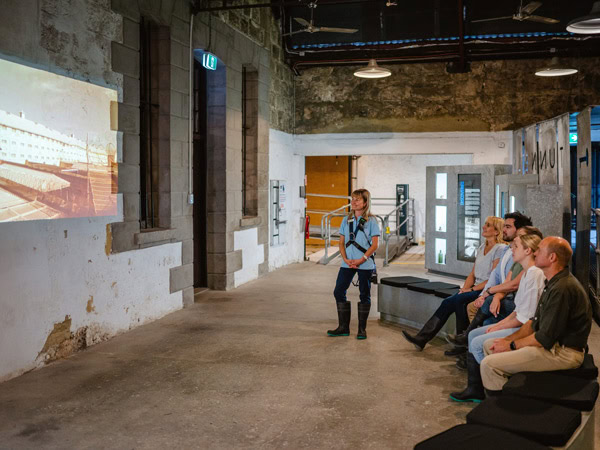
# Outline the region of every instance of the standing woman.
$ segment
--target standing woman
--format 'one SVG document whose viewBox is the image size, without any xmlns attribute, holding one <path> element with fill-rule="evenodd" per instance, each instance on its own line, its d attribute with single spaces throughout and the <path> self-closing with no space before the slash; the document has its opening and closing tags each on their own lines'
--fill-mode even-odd
<svg viewBox="0 0 600 450">
<path fill-rule="evenodd" d="M 347 301 L 346 293 L 355 274 L 358 273 L 360 300 L 358 304 L 358 330 L 357 339 L 367 339 L 366 326 L 371 304 L 370 288 L 371 284 L 370 278 L 375 268 L 374 258 L 371 257 L 377 249 L 380 231 L 375 218 L 370 212 L 371 203 L 369 190 L 363 189 L 358 189 L 351 193 L 351 209 L 348 216 L 343 219 L 339 231 L 339 247 L 343 262 L 339 271 L 334 292 L 334 296 L 336 301 L 339 325 L 337 329 L 327 331 L 328 336 L 349 336 L 349 325 L 351 313 L 351 303 Z"/>
<path fill-rule="evenodd" d="M 426 322 L 421 330 L 414 336 L 402 330 L 403 336 L 421 352 L 427 343 L 436 336 L 438 332 L 444 325 L 451 315 L 462 308 L 466 308 L 467 304 L 477 299 L 485 286 L 492 270 L 495 268 L 507 247 L 502 238 L 503 218 L 491 216 L 486 218 L 481 235 L 485 240 L 477 250 L 476 258 L 473 268 L 459 292 L 445 299 L 430 319 Z M 458 323 L 461 315 L 457 315 L 457 333 L 461 333 L 468 327 L 468 323 Z"/>
</svg>

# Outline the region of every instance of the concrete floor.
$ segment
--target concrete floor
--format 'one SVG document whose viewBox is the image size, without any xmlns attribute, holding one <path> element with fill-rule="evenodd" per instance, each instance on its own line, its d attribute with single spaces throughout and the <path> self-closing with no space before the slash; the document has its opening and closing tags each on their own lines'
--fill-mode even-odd
<svg viewBox="0 0 600 450">
<path fill-rule="evenodd" d="M 410 449 L 419 441 L 464 421 L 472 406 L 449 402 L 448 394 L 465 386 L 465 373 L 454 367 L 455 360 L 443 356 L 446 345 L 437 339 L 420 354 L 401 338 L 398 328 L 377 323 L 376 294 L 366 342 L 355 340 L 356 316 L 354 305 L 351 337 L 328 338 L 324 332 L 334 326 L 336 316 L 332 292 L 338 267 L 305 263 L 288 266 L 230 292 L 205 292 L 197 296 L 195 305 L 93 347 L 66 359 L 0 385 L 0 448 L 343 448 Z M 423 273 L 423 266 L 417 261 L 381 269 L 379 276 Z M 597 354 L 598 328 L 594 326 L 591 350 Z M 358 288 L 350 288 L 353 304 L 358 300 Z"/>
</svg>

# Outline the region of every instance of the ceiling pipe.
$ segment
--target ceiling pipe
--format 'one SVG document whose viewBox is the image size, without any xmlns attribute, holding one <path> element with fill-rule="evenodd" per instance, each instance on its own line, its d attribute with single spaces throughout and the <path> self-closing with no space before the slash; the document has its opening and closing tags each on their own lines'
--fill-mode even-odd
<svg viewBox="0 0 600 450">
<path fill-rule="evenodd" d="M 251 4 L 243 5 L 237 5 L 202 8 L 197 7 L 194 11 L 194 15 L 201 12 L 207 12 L 231 10 L 244 9 L 266 8 L 279 7 L 299 7 L 308 6 L 308 3 L 302 3 L 298 1 L 279 1 L 279 2 Z M 319 6 L 335 5 L 373 3 L 373 0 L 331 0 L 327 1 L 320 1 Z"/>
<path fill-rule="evenodd" d="M 459 57 L 458 66 L 456 72 L 461 73 L 467 72 L 467 65 L 465 57 L 464 28 L 464 13 L 463 0 L 458 0 L 458 15 L 459 37 Z"/>
<path fill-rule="evenodd" d="M 548 58 L 548 49 L 543 50 L 523 50 L 515 52 L 494 52 L 478 54 L 476 53 L 471 53 L 469 58 L 473 61 L 477 61 L 496 60 L 500 58 L 509 60 L 514 59 L 525 59 L 533 57 L 538 58 Z M 432 55 L 396 57 L 377 57 L 377 61 L 388 64 L 416 63 L 423 62 L 435 63 L 436 62 L 445 62 L 451 60 L 455 60 L 459 55 L 457 51 L 452 53 L 441 53 L 436 55 Z M 354 65 L 360 65 L 368 62 L 371 57 L 365 57 L 363 58 L 331 59 L 300 61 L 296 61 L 292 63 L 292 70 L 299 75 L 298 69 L 302 67 L 321 66 Z"/>
</svg>

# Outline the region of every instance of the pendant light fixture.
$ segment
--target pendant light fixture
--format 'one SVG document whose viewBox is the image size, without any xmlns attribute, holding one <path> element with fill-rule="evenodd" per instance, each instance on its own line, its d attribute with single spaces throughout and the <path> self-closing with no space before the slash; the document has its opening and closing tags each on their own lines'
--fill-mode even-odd
<svg viewBox="0 0 600 450">
<path fill-rule="evenodd" d="M 559 64 L 557 57 L 553 57 L 549 66 L 538 70 L 535 73 L 536 76 L 547 77 L 554 77 L 572 75 L 579 71 L 576 69 L 570 68 L 563 65 Z"/>
<path fill-rule="evenodd" d="M 592 9 L 589 15 L 577 18 L 570 22 L 567 26 L 567 31 L 578 34 L 596 34 L 600 33 L 600 1 L 595 1 L 593 4 Z"/>
<path fill-rule="evenodd" d="M 354 72 L 354 76 L 361 78 L 367 78 L 371 79 L 382 78 L 387 77 L 391 75 L 391 71 L 388 69 L 380 67 L 377 63 L 375 59 L 370 59 L 367 67 L 358 70 Z"/>
</svg>

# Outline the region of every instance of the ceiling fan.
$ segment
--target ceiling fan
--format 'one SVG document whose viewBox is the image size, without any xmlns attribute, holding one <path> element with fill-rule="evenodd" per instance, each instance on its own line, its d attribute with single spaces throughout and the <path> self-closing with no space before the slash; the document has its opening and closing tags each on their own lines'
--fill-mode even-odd
<svg viewBox="0 0 600 450">
<path fill-rule="evenodd" d="M 509 19 L 520 21 L 525 21 L 525 20 L 542 23 L 549 24 L 554 24 L 559 22 L 559 20 L 547 17 L 539 16 L 531 14 L 536 10 L 541 6 L 542 6 L 542 2 L 536 1 L 532 1 L 527 4 L 523 7 L 523 1 L 521 1 L 519 8 L 516 14 L 509 16 L 505 16 L 485 19 L 473 20 L 472 19 L 471 23 L 491 21 Z"/>
<path fill-rule="evenodd" d="M 292 18 L 298 23 L 305 27 L 302 29 L 283 34 L 282 36 L 288 36 L 300 33 L 306 32 L 310 33 L 321 32 L 348 33 L 354 33 L 358 31 L 358 29 L 343 28 L 329 27 L 318 27 L 314 25 L 313 15 L 315 10 L 317 6 L 317 0 L 313 1 L 315 2 L 311 2 L 307 5 L 310 10 L 310 22 L 302 18 L 296 17 Z"/>
</svg>

